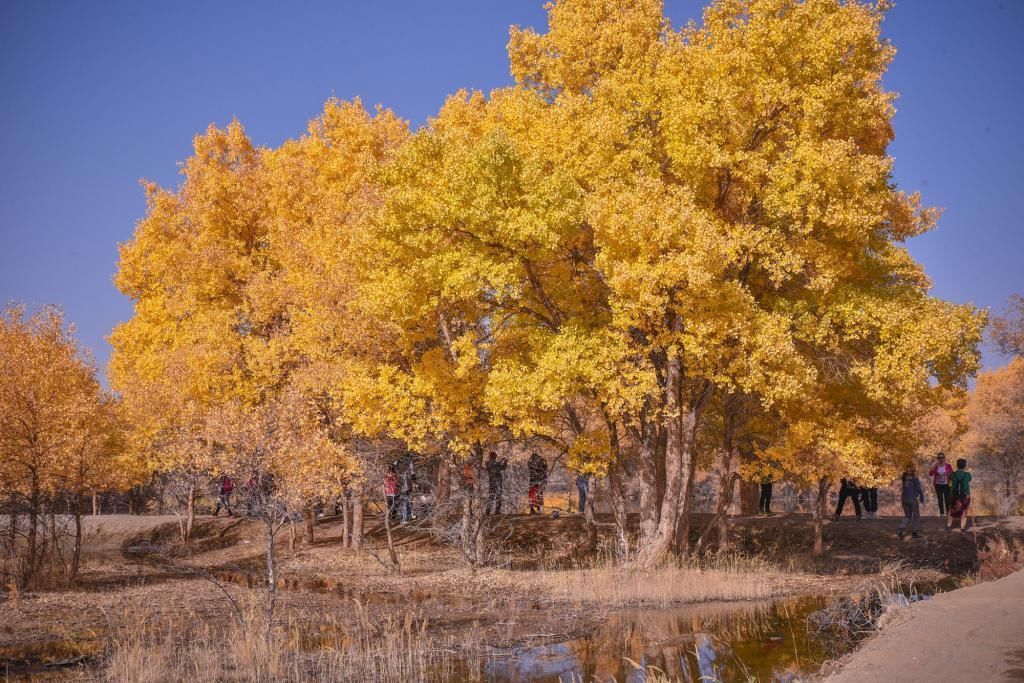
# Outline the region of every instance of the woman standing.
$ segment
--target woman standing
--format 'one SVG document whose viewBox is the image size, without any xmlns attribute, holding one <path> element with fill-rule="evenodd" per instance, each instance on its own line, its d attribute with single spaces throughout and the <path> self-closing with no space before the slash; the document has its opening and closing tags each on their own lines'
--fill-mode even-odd
<svg viewBox="0 0 1024 683">
<path fill-rule="evenodd" d="M 946 530 L 952 529 L 952 519 L 959 519 L 961 532 L 965 531 L 971 527 L 969 515 L 970 499 L 970 483 L 972 479 L 972 474 L 966 470 L 967 460 L 961 457 L 957 462 L 957 469 L 950 477 L 950 495 L 951 499 L 947 521 Z"/>
<path fill-rule="evenodd" d="M 912 538 L 920 538 L 920 504 L 924 502 L 924 497 L 922 485 L 914 470 L 914 466 L 908 463 L 901 477 L 901 501 L 904 513 L 904 517 L 898 531 L 898 535 L 902 540 L 909 525 L 912 532 Z"/>
</svg>

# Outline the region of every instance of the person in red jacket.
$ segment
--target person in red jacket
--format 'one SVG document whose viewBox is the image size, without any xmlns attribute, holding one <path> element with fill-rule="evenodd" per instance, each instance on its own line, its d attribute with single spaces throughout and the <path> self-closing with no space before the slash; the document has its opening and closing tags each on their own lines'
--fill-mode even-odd
<svg viewBox="0 0 1024 683">
<path fill-rule="evenodd" d="M 398 479 L 395 465 L 389 465 L 384 482 L 384 491 L 386 499 L 386 513 L 390 522 L 395 522 L 397 513 L 396 499 L 398 491 Z"/>
<path fill-rule="evenodd" d="M 943 452 L 938 453 L 936 461 L 929 471 L 929 475 L 932 479 L 937 501 L 940 516 L 945 516 L 950 507 L 951 500 L 950 493 L 950 479 L 953 472 L 952 466 L 946 461 L 946 457 Z"/>
<path fill-rule="evenodd" d="M 230 498 L 233 492 L 234 487 L 234 483 L 232 478 L 225 474 L 222 476 L 218 485 L 218 501 L 215 507 L 214 516 L 218 516 L 222 505 L 226 510 L 229 516 L 233 516 L 230 504 Z"/>
</svg>

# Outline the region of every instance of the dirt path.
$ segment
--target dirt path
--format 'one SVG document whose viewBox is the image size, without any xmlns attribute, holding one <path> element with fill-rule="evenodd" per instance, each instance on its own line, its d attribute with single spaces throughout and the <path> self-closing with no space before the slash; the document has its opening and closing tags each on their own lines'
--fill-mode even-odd
<svg viewBox="0 0 1024 683">
<path fill-rule="evenodd" d="M 1002 579 L 953 591 L 913 605 L 898 614 L 882 631 L 849 657 L 840 672 L 826 679 L 828 683 L 860 683 L 865 680 L 882 681 L 1024 681 L 1024 569 Z"/>
</svg>

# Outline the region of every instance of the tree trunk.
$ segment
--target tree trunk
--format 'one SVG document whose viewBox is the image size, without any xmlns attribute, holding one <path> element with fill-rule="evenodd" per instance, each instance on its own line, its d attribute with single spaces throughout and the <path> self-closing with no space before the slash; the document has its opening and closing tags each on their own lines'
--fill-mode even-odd
<svg viewBox="0 0 1024 683">
<path fill-rule="evenodd" d="M 190 486 L 187 495 L 187 511 L 183 542 L 188 543 L 191 539 L 195 521 L 195 495 L 196 491 L 194 486 Z"/>
<path fill-rule="evenodd" d="M 584 511 L 587 534 L 587 549 L 592 552 L 597 549 L 598 538 L 595 520 L 594 505 L 594 495 L 596 488 L 594 475 L 587 478 L 585 491 L 586 498 L 585 500 Z"/>
<path fill-rule="evenodd" d="M 641 412 L 639 429 L 634 429 L 633 433 L 639 442 L 639 506 L 640 518 L 639 539 L 640 547 L 647 547 L 652 543 L 657 532 L 659 521 L 660 503 L 657 484 L 657 467 L 659 434 L 656 421 L 649 415 L 646 408 Z"/>
<path fill-rule="evenodd" d="M 608 474 L 612 508 L 615 525 L 615 551 L 617 560 L 621 565 L 628 561 L 630 553 L 630 547 L 628 537 L 628 516 L 622 474 L 621 464 L 617 455 L 613 455 L 613 459 L 609 466 Z M 617 443 L 613 447 L 613 453 L 617 452 L 618 448 Z"/>
<path fill-rule="evenodd" d="M 363 535 L 363 517 L 362 488 L 360 487 L 353 491 L 351 498 L 352 514 L 352 526 L 350 546 L 353 550 L 361 550 Z"/>
<path fill-rule="evenodd" d="M 303 511 L 303 515 L 305 523 L 305 536 L 304 541 L 306 545 L 312 546 L 314 542 L 314 535 L 316 520 L 315 508 L 311 505 L 307 505 Z"/>
<path fill-rule="evenodd" d="M 35 571 L 37 560 L 37 544 L 38 520 L 40 501 L 40 493 L 37 474 L 32 471 L 31 476 L 29 504 L 29 523 L 27 533 L 27 554 L 22 572 L 23 587 L 29 587 Z"/>
<path fill-rule="evenodd" d="M 80 500 L 80 495 L 76 493 L 75 500 L 74 514 L 75 528 L 75 535 L 73 553 L 70 574 L 71 581 L 75 581 L 79 570 L 82 544 L 82 518 Z"/>
<path fill-rule="evenodd" d="M 718 534 L 718 545 L 717 550 L 719 554 L 723 554 L 729 551 L 729 517 L 728 512 L 733 502 L 735 484 L 739 479 L 739 474 L 729 472 L 724 479 L 720 493 L 720 497 L 717 514 Z"/>
<path fill-rule="evenodd" d="M 484 499 L 485 494 L 482 480 L 483 446 L 478 443 L 474 446 L 470 460 L 470 465 L 473 472 L 473 479 L 472 486 L 464 492 L 462 508 L 462 551 L 470 567 L 474 573 L 483 560 L 483 554 L 486 537 L 483 522 L 485 515 Z"/>
<path fill-rule="evenodd" d="M 682 373 L 681 362 L 677 355 L 668 360 L 666 371 L 665 404 L 666 440 L 666 485 L 657 532 L 652 541 L 641 549 L 640 563 L 643 567 L 652 568 L 662 563 L 667 557 L 675 538 L 681 507 L 680 503 L 684 488 L 684 474 L 688 469 L 689 462 L 685 460 L 684 432 L 688 432 L 683 423 L 684 412 L 689 413 L 688 409 L 684 411 L 681 395 L 682 385 Z"/>
<path fill-rule="evenodd" d="M 681 555 L 689 555 L 690 545 L 690 527 L 693 497 L 694 482 L 696 477 L 696 470 L 697 460 L 695 451 L 696 437 L 696 416 L 694 415 L 688 438 L 688 442 L 692 445 L 687 456 L 684 452 L 684 462 L 688 458 L 679 519 L 677 530 L 678 550 Z"/>
<path fill-rule="evenodd" d="M 98 492 L 94 491 L 91 498 L 92 500 L 92 512 L 93 516 L 97 516 L 101 514 L 100 503 L 100 497 Z"/>
<path fill-rule="evenodd" d="M 266 609 L 267 632 L 269 633 L 272 626 L 273 615 L 275 606 L 277 581 L 276 583 L 276 563 L 274 541 L 274 520 L 265 516 L 266 562 L 268 597 Z"/>
<path fill-rule="evenodd" d="M 826 514 L 828 503 L 829 481 L 828 477 L 823 477 L 819 480 L 818 489 L 818 494 L 815 508 L 814 523 L 814 533 L 813 556 L 821 556 L 823 552 L 823 522 Z"/>
<path fill-rule="evenodd" d="M 352 548 L 352 542 L 350 505 L 348 496 L 343 495 L 341 504 L 342 528 L 341 544 L 343 548 Z"/>
<path fill-rule="evenodd" d="M 447 517 L 448 507 L 450 503 L 451 489 L 451 472 L 448 454 L 443 452 L 439 459 L 435 497 L 433 524 L 439 526 L 443 526 Z"/>
</svg>

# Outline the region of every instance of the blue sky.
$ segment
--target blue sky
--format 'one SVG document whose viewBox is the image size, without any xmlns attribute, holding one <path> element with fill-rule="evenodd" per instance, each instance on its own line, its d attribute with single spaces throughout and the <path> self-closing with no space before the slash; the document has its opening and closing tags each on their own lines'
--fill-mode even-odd
<svg viewBox="0 0 1024 683">
<path fill-rule="evenodd" d="M 127 240 L 145 209 L 141 177 L 172 187 L 178 183 L 178 163 L 189 155 L 192 137 L 210 123 L 225 124 L 237 115 L 256 144 L 275 145 L 300 134 L 328 97 L 362 97 L 366 105 L 383 104 L 418 125 L 438 109 L 445 96 L 463 87 L 487 90 L 510 83 L 505 47 L 510 24 L 546 26 L 541 0 L 439 0 L 296 2 L 75 3 L 46 0 L 0 0 L 0 301 L 61 305 L 102 367 L 110 352 L 104 339 L 114 324 L 131 316 L 131 304 L 112 287 L 118 243 Z M 1024 178 L 1024 137 L 1020 128 L 1024 80 L 1024 0 L 901 0 L 888 16 L 885 31 L 899 50 L 886 82 L 901 93 L 895 125 L 896 180 L 904 189 L 921 191 L 927 204 L 946 208 L 938 229 L 909 245 L 935 281 L 935 295 L 1000 310 L 1010 293 L 1024 291 L 1024 237 L 1020 224 L 1019 185 Z M 666 12 L 676 25 L 699 16 L 703 2 L 666 0 Z M 1004 361 L 988 348 L 984 359 L 990 368 Z"/>
</svg>

